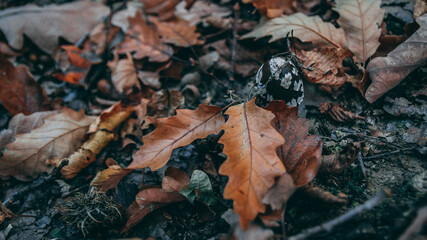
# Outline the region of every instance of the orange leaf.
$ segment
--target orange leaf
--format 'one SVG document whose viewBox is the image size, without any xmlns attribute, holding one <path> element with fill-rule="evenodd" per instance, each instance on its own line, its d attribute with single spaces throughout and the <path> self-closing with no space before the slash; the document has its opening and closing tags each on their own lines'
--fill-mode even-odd
<svg viewBox="0 0 427 240">
<path fill-rule="evenodd" d="M 196 32 L 196 26 L 190 26 L 189 22 L 180 18 L 175 18 L 167 22 L 161 21 L 160 22 L 157 18 L 151 17 L 148 19 L 153 22 L 157 27 L 157 29 L 163 43 L 170 43 L 176 46 L 181 47 L 187 47 L 193 45 L 199 45 L 203 43 L 203 41 L 198 39 L 200 36 L 200 34 Z"/>
<path fill-rule="evenodd" d="M 285 12 L 288 14 L 294 13 L 295 11 L 293 4 L 296 0 L 243 0 L 244 3 L 250 3 L 252 2 L 255 7 L 258 8 L 261 13 L 262 14 L 266 15 L 270 18 L 280 17 L 278 16 L 283 15 L 281 14 Z"/>
<path fill-rule="evenodd" d="M 156 120 L 157 128 L 151 133 L 143 137 L 142 141 L 144 144 L 139 151 L 133 155 L 133 161 L 128 167 L 128 169 L 134 169 L 150 167 L 152 171 L 156 170 L 164 166 L 169 159 L 173 150 L 179 147 L 185 146 L 197 139 L 206 137 L 211 134 L 217 134 L 224 122 L 224 119 L 221 113 L 221 108 L 216 106 L 210 106 L 201 104 L 197 110 L 189 110 L 187 109 L 177 110 L 177 115 L 172 117 L 159 119 Z"/>
<path fill-rule="evenodd" d="M 146 57 L 149 57 L 149 61 L 154 62 L 165 62 L 169 59 L 173 52 L 171 47 L 162 43 L 159 38 L 158 34 L 152 26 L 148 26 L 143 18 L 141 13 L 138 11 L 134 17 L 130 17 L 129 22 L 130 26 L 125 39 L 117 48 L 119 54 L 120 53 L 135 52 L 134 58 L 139 59 Z"/>
<path fill-rule="evenodd" d="M 331 48 L 316 48 L 311 51 L 306 51 L 302 50 L 301 53 L 297 52 L 298 58 L 303 62 L 305 67 L 312 67 L 313 71 L 303 69 L 304 74 L 308 81 L 321 84 L 336 86 L 340 86 L 344 84 L 347 80 L 347 76 L 344 72 L 342 62 L 346 57 L 353 56 L 349 50 L 341 48 Z"/>
<path fill-rule="evenodd" d="M 381 34 L 381 30 L 380 25 L 383 19 L 385 10 L 380 8 L 381 0 L 337 0 L 335 9 L 340 15 L 337 21 L 344 30 L 348 39 L 348 47 L 354 54 L 359 62 L 364 63 L 369 57 L 373 55 L 380 44 L 378 40 Z"/>
<path fill-rule="evenodd" d="M 255 98 L 249 102 L 237 105 L 228 109 L 225 113 L 229 115 L 229 119 L 222 128 L 225 132 L 219 142 L 224 144 L 224 153 L 229 157 L 222 165 L 219 170 L 220 174 L 229 176 L 229 180 L 224 192 L 224 198 L 234 200 L 234 209 L 240 216 L 240 222 L 243 229 L 247 228 L 249 221 L 253 220 L 259 212 L 264 212 L 266 207 L 262 202 L 269 189 L 274 183 L 274 178 L 285 173 L 285 169 L 281 161 L 276 154 L 276 149 L 284 143 L 283 137 L 271 126 L 271 122 L 274 118 L 274 114 L 255 105 Z"/>
</svg>

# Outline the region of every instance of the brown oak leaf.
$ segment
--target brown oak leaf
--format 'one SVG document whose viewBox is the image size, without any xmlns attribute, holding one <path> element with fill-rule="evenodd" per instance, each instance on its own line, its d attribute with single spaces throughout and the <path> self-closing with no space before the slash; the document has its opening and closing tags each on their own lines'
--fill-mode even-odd
<svg viewBox="0 0 427 240">
<path fill-rule="evenodd" d="M 157 128 L 152 132 L 142 138 L 143 144 L 139 151 L 134 154 L 132 163 L 128 167 L 128 169 L 136 169 L 150 167 L 152 171 L 156 170 L 162 167 L 168 162 L 173 150 L 179 147 L 185 146 L 197 139 L 206 137 L 211 134 L 218 134 L 220 128 L 224 123 L 224 117 L 222 116 L 221 107 L 204 105 L 200 104 L 197 110 L 179 109 L 176 116 L 165 118 L 156 119 L 156 124 Z"/>
<path fill-rule="evenodd" d="M 337 0 L 336 3 L 335 9 L 340 15 L 337 21 L 338 23 L 344 30 L 348 40 L 348 47 L 355 55 L 357 61 L 364 63 L 369 57 L 373 55 L 380 44 L 379 42 L 379 38 L 381 34 L 381 30 L 380 25 L 383 19 L 385 10 L 380 8 L 381 0 Z"/>
<path fill-rule="evenodd" d="M 274 118 L 274 114 L 255 105 L 255 99 L 248 102 L 240 104 L 229 108 L 225 113 L 229 115 L 229 119 L 222 128 L 225 132 L 218 143 L 224 144 L 223 152 L 229 157 L 221 166 L 219 170 L 220 174 L 229 176 L 229 180 L 224 191 L 224 198 L 234 200 L 234 211 L 240 215 L 240 223 L 243 229 L 246 229 L 250 221 L 254 219 L 258 213 L 265 211 L 266 205 L 262 202 L 270 187 L 273 186 L 275 178 L 285 173 L 285 168 L 276 153 L 276 149 L 284 143 L 283 137 L 271 126 L 271 122 Z"/>
<path fill-rule="evenodd" d="M 427 13 L 415 20 L 419 23 L 420 27 L 414 34 L 387 55 L 387 57 L 378 57 L 369 62 L 367 69 L 369 76 L 372 81 L 365 94 L 365 98 L 371 103 L 375 102 L 377 99 L 400 83 L 405 77 L 419 66 L 424 65 L 427 61 Z"/>
<path fill-rule="evenodd" d="M 0 177 L 6 177 L 13 176 L 20 180 L 30 180 L 35 178 L 40 174 L 44 172 L 48 172 L 52 169 L 46 165 L 45 160 L 53 158 L 62 158 L 67 156 L 79 148 L 90 124 L 95 120 L 95 117 L 86 116 L 83 112 L 76 112 L 65 107 L 62 112 L 54 114 L 46 118 L 41 126 L 29 132 L 16 135 L 15 140 L 5 146 L 2 150 L 2 157 L 0 157 Z"/>
<path fill-rule="evenodd" d="M 273 18 L 278 17 L 284 13 L 290 14 L 295 12 L 295 8 L 293 6 L 295 0 L 244 0 L 241 2 L 246 3 L 251 3 L 259 10 L 261 14 L 266 15 L 270 18 Z"/>
<path fill-rule="evenodd" d="M 8 60 L 0 56 L 0 100 L 3 105 L 9 112 L 13 116 L 21 112 L 27 115 L 42 110 L 42 104 L 46 98 L 44 91 L 42 89 L 34 79 L 26 66 L 20 65 L 16 67 Z"/>
<path fill-rule="evenodd" d="M 302 13 L 296 13 L 288 16 L 285 15 L 271 19 L 257 26 L 253 31 L 242 36 L 242 38 L 253 38 L 257 39 L 271 35 L 273 37 L 268 41 L 271 42 L 284 38 L 293 30 L 293 36 L 304 42 L 312 42 L 315 47 L 334 46 L 340 48 L 346 48 L 347 42 L 343 29 L 337 29 L 332 23 L 323 22 L 321 18 L 317 16 L 308 17 Z"/>
<path fill-rule="evenodd" d="M 0 28 L 9 42 L 9 45 L 16 49 L 21 49 L 24 41 L 24 35 L 28 37 L 39 47 L 44 51 L 51 53 L 58 44 L 58 38 L 63 37 L 72 43 L 76 42 L 96 25 L 101 19 L 109 14 L 109 8 L 99 2 L 83 1 L 79 1 L 71 3 L 59 5 L 51 5 L 40 7 L 36 5 L 32 4 L 0 11 Z"/>
<path fill-rule="evenodd" d="M 203 44 L 204 41 L 198 39 L 200 36 L 200 34 L 196 32 L 196 26 L 191 26 L 187 21 L 180 18 L 174 18 L 168 21 L 159 21 L 159 19 L 150 16 L 149 20 L 155 24 L 157 28 L 160 38 L 163 43 L 170 43 L 176 46 L 181 47 L 188 47 L 192 45 L 198 45 Z"/>
<path fill-rule="evenodd" d="M 332 47 L 328 48 L 316 48 L 310 51 L 306 51 L 302 50 L 297 52 L 297 55 L 306 68 L 303 69 L 304 74 L 307 80 L 311 82 L 321 84 L 335 86 L 340 86 L 344 84 L 347 80 L 347 76 L 344 72 L 342 62 L 347 57 L 352 56 L 352 54 L 349 50 L 341 48 L 335 48 Z M 305 69 L 309 67 L 313 69 L 312 71 L 307 69 Z"/>
<path fill-rule="evenodd" d="M 163 62 L 168 61 L 174 50 L 169 46 L 161 42 L 158 33 L 152 25 L 147 25 L 146 21 L 142 16 L 141 12 L 137 11 L 135 17 L 129 17 L 129 28 L 126 34 L 126 38 L 121 44 L 117 46 L 118 53 L 136 52 L 132 56 L 137 59 L 148 57 L 150 62 Z"/>
</svg>

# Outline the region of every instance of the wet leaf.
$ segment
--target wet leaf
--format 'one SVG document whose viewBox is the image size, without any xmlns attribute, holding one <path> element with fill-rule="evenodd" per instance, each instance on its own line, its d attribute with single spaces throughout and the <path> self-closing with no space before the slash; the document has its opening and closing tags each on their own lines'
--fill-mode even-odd
<svg viewBox="0 0 427 240">
<path fill-rule="evenodd" d="M 70 42 L 76 42 L 97 24 L 101 19 L 109 14 L 109 8 L 98 2 L 80 1 L 71 3 L 60 5 L 51 5 L 40 7 L 32 4 L 0 11 L 0 28 L 11 46 L 16 49 L 21 49 L 23 45 L 24 39 L 23 35 L 28 37 L 41 49 L 51 54 L 53 50 L 58 44 L 58 38 L 63 37 Z"/>
<path fill-rule="evenodd" d="M 380 9 L 381 0 L 337 0 L 336 3 L 335 9 L 341 15 L 337 21 L 344 30 L 348 40 L 348 47 L 354 54 L 359 62 L 364 63 L 369 57 L 373 55 L 380 44 L 379 42 L 379 38 L 381 34 L 381 30 L 380 25 L 384 16 L 384 9 Z"/>
<path fill-rule="evenodd" d="M 427 13 L 418 18 L 417 21 L 421 27 L 414 34 L 387 55 L 387 57 L 378 57 L 372 60 L 368 65 L 367 70 L 372 81 L 365 94 L 365 98 L 371 103 L 375 102 L 377 99 L 400 83 L 405 77 L 419 66 L 424 65 L 427 61 Z"/>
<path fill-rule="evenodd" d="M 43 91 L 25 65 L 20 65 L 16 67 L 8 60 L 0 56 L 0 99 L 1 103 L 9 112 L 13 116 L 19 113 L 23 113 L 27 115 L 42 110 L 42 103 L 47 99 Z"/>
<path fill-rule="evenodd" d="M 156 124 L 157 128 L 151 133 L 143 137 L 143 145 L 138 152 L 133 155 L 133 161 L 128 167 L 128 169 L 134 169 L 150 167 L 152 171 L 156 170 L 164 166 L 168 161 L 173 150 L 179 147 L 185 146 L 197 139 L 206 137 L 211 134 L 217 134 L 224 121 L 224 119 L 221 113 L 221 108 L 216 106 L 200 105 L 197 110 L 193 110 L 183 109 L 177 110 L 177 115 L 172 117 L 157 119 Z"/>
<path fill-rule="evenodd" d="M 253 38 L 257 39 L 271 35 L 273 37 L 268 41 L 271 42 L 287 37 L 285 36 L 293 30 L 293 36 L 305 42 L 312 42 L 317 47 L 334 46 L 340 48 L 346 48 L 347 41 L 343 30 L 335 28 L 331 23 L 323 22 L 320 17 L 316 16 L 309 17 L 301 13 L 296 13 L 289 16 L 284 15 L 267 21 L 259 25 L 251 32 L 242 36 L 242 38 Z"/>
<path fill-rule="evenodd" d="M 54 114 L 46 118 L 41 126 L 29 132 L 16 135 L 15 140 L 5 146 L 2 150 L 2 157 L 0 157 L 0 175 L 2 178 L 12 176 L 20 180 L 30 180 L 35 178 L 43 172 L 48 172 L 53 168 L 46 166 L 45 161 L 52 158 L 62 158 L 67 156 L 79 148 L 89 126 L 96 118 L 87 116 L 82 112 L 76 112 L 70 109 L 64 108 L 62 112 Z"/>
<path fill-rule="evenodd" d="M 262 201 L 269 189 L 274 183 L 274 178 L 285 173 L 285 169 L 281 161 L 276 154 L 276 149 L 284 143 L 283 138 L 269 123 L 274 119 L 274 114 L 255 105 L 255 98 L 249 102 L 240 104 L 229 108 L 225 113 L 229 115 L 229 119 L 222 128 L 225 132 L 218 143 L 224 144 L 224 153 L 229 157 L 221 166 L 219 170 L 220 174 L 229 176 L 229 180 L 224 191 L 224 198 L 234 200 L 234 210 L 240 215 L 240 223 L 243 229 L 247 228 L 249 221 L 253 220 L 260 212 L 264 212 L 266 208 Z"/>
</svg>

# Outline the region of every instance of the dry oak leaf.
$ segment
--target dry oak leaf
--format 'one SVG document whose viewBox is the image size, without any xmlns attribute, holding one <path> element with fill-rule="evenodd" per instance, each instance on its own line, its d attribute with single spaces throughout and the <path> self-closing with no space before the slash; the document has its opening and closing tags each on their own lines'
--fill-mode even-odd
<svg viewBox="0 0 427 240">
<path fill-rule="evenodd" d="M 117 46 L 118 53 L 123 53 L 134 52 L 133 57 L 137 59 L 148 57 L 150 62 L 163 62 L 168 61 L 174 50 L 169 46 L 161 42 L 158 33 L 152 25 L 148 25 L 142 15 L 141 12 L 137 11 L 135 17 L 129 17 L 129 28 L 126 34 L 126 38 L 121 44 Z"/>
<path fill-rule="evenodd" d="M 128 169 L 136 169 L 150 167 L 152 171 L 156 170 L 164 166 L 169 159 L 173 150 L 179 147 L 185 146 L 197 139 L 206 137 L 211 134 L 218 134 L 222 125 L 224 124 L 224 118 L 222 115 L 222 109 L 217 106 L 211 106 L 200 104 L 197 110 L 193 110 L 183 109 L 177 110 L 177 115 L 169 118 L 161 118 L 156 120 L 156 124 L 157 128 L 152 132 L 142 138 L 143 144 L 139 151 L 134 154 L 132 163 L 128 167 Z"/>
<path fill-rule="evenodd" d="M 287 172 L 283 174 L 274 186 L 270 190 L 264 199 L 264 203 L 270 204 L 273 210 L 281 209 L 296 187 L 300 187 L 305 185 L 312 181 L 316 175 L 321 163 L 322 144 L 320 138 L 316 136 L 307 136 L 310 124 L 308 120 L 303 118 L 298 118 L 298 108 L 294 107 L 288 107 L 284 101 L 273 101 L 266 109 L 274 113 L 276 117 L 273 121 L 273 125 L 276 129 L 283 137 L 285 141 L 277 150 L 277 154 L 286 168 Z M 291 177 L 292 181 L 290 181 L 289 176 Z"/>
<path fill-rule="evenodd" d="M 168 21 L 161 21 L 153 16 L 148 19 L 156 25 L 156 26 L 162 42 L 165 43 L 169 43 L 179 47 L 188 47 L 192 45 L 198 45 L 203 44 L 204 41 L 198 39 L 200 36 L 200 34 L 196 32 L 196 26 L 191 26 L 186 20 L 179 18 L 174 18 Z"/>
<path fill-rule="evenodd" d="M 224 144 L 223 153 L 229 156 L 219 169 L 219 173 L 228 176 L 229 180 L 224 191 L 224 198 L 234 200 L 234 211 L 240 215 L 240 224 L 244 230 L 247 228 L 249 221 L 254 220 L 258 213 L 262 213 L 266 210 L 266 206 L 262 202 L 270 187 L 273 186 L 275 177 L 281 176 L 286 170 L 276 153 L 276 149 L 284 143 L 283 137 L 271 126 L 271 122 L 274 118 L 274 114 L 255 105 L 255 99 L 248 102 L 240 104 L 229 108 L 225 113 L 229 115 L 229 119 L 222 128 L 225 132 L 218 142 Z"/>
<path fill-rule="evenodd" d="M 369 57 L 373 55 L 380 44 L 379 39 L 381 32 L 380 25 L 383 19 L 385 10 L 380 8 L 381 0 L 337 0 L 336 3 L 335 9 L 340 15 L 337 21 L 338 23 L 344 30 L 348 40 L 348 47 L 355 55 L 357 61 L 364 63 Z"/>
<path fill-rule="evenodd" d="M 26 66 L 22 65 L 15 67 L 11 62 L 0 56 L 0 101 L 12 116 L 22 112 L 27 115 L 42 110 L 42 105 L 46 97 L 44 92 L 37 82 L 36 82 Z"/>
<path fill-rule="evenodd" d="M 135 68 L 133 60 L 129 53 L 127 53 L 127 58 L 125 59 L 118 60 L 116 55 L 113 61 L 108 62 L 108 66 L 112 72 L 111 80 L 114 86 L 118 91 L 120 93 L 124 93 L 129 94 L 132 92 L 132 88 L 135 87 L 141 90 L 141 85 L 138 79 L 137 72 Z"/>
<path fill-rule="evenodd" d="M 95 120 L 95 117 L 86 116 L 83 112 L 76 112 L 65 107 L 62 111 L 46 118 L 41 126 L 29 132 L 16 135 L 15 140 L 5 146 L 2 150 L 2 157 L 0 157 L 0 177 L 6 177 L 13 176 L 20 180 L 28 180 L 35 179 L 40 174 L 44 172 L 49 172 L 52 168 L 45 165 L 45 161 L 52 158 L 62 158 L 67 156 L 79 148 L 90 124 Z"/>
<path fill-rule="evenodd" d="M 293 36 L 304 42 L 312 42 L 315 47 L 333 46 L 340 48 L 346 48 L 347 41 L 343 30 L 335 28 L 331 23 L 323 22 L 321 18 L 317 16 L 309 17 L 301 13 L 297 13 L 288 16 L 284 15 L 267 21 L 257 26 L 253 31 L 242 36 L 242 38 L 253 38 L 257 39 L 271 35 L 272 37 L 268 42 L 272 42 L 286 37 L 287 34 L 293 30 Z"/>
<path fill-rule="evenodd" d="M 23 34 L 28 37 L 41 49 L 48 53 L 52 53 L 53 49 L 58 46 L 58 38 L 62 37 L 71 42 L 76 42 L 97 24 L 101 19 L 109 14 L 109 8 L 98 2 L 84 1 L 79 1 L 61 5 L 51 5 L 40 7 L 32 4 L 0 11 L 0 28 L 11 46 L 16 49 L 22 49 L 24 39 Z"/>
<path fill-rule="evenodd" d="M 402 44 L 388 54 L 387 57 L 378 57 L 372 60 L 368 65 L 367 69 L 369 76 L 372 81 L 365 94 L 365 98 L 371 103 L 375 102 L 377 99 L 400 83 L 405 77 L 419 66 L 424 65 L 427 61 L 427 14 L 425 14 L 416 20 L 420 26 L 418 30 Z"/>
<path fill-rule="evenodd" d="M 177 4 L 175 12 L 175 16 L 185 20 L 190 23 L 190 25 L 194 26 L 202 22 L 206 25 L 207 23 L 207 19 L 211 16 L 225 17 L 230 15 L 232 12 L 228 7 L 220 6 L 211 2 L 205 1 L 195 1 L 193 5 L 192 5 L 190 9 L 186 8 L 189 6 L 185 2 L 181 2 Z"/>
<path fill-rule="evenodd" d="M 156 14 L 159 18 L 161 20 L 167 20 L 173 17 L 174 15 L 175 8 L 178 3 L 182 1 L 180 0 L 159 0 L 155 1 L 151 0 L 141 0 L 139 1 L 143 3 L 144 8 L 144 12 L 148 14 Z"/>
<path fill-rule="evenodd" d="M 295 0 L 242 0 L 243 3 L 252 3 L 263 15 L 267 15 L 267 17 L 272 18 L 279 17 L 283 13 L 290 14 L 295 12 L 295 8 L 293 6 Z"/>
<path fill-rule="evenodd" d="M 344 84 L 347 80 L 347 76 L 344 72 L 342 62 L 347 57 L 352 56 L 352 54 L 349 50 L 341 48 L 336 48 L 331 47 L 327 48 L 316 48 L 310 51 L 306 51 L 302 50 L 297 52 L 298 58 L 303 62 L 305 67 L 310 67 L 314 70 L 312 71 L 305 68 L 303 70 L 305 76 L 308 81 L 315 83 L 334 86 L 340 86 Z"/>
</svg>

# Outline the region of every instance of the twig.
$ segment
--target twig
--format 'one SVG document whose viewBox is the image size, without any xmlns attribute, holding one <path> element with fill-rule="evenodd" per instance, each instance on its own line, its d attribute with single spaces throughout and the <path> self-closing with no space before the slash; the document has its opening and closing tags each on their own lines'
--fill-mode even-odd
<svg viewBox="0 0 427 240">
<path fill-rule="evenodd" d="M 33 181 L 31 185 L 28 185 L 13 193 L 10 197 L 5 200 L 2 204 L 5 207 L 9 207 L 14 202 L 19 199 L 20 199 L 29 192 L 38 188 L 54 180 L 60 176 L 59 172 L 62 168 L 68 164 L 68 161 L 62 161 L 59 167 L 55 168 L 51 174 L 49 175 L 45 175 L 41 176 L 34 181 Z"/>
<path fill-rule="evenodd" d="M 415 239 L 417 234 L 420 232 L 427 219 L 427 206 L 425 206 L 423 207 L 417 211 L 417 215 L 416 217 L 411 224 L 406 230 L 403 235 L 398 239 L 401 240 L 406 240 Z"/>
<path fill-rule="evenodd" d="M 403 148 L 395 150 L 395 151 L 384 153 L 371 156 L 361 158 L 364 160 L 371 160 L 385 157 L 395 154 L 400 153 L 405 151 L 414 150 L 414 148 L 412 147 L 408 148 Z"/>
<path fill-rule="evenodd" d="M 372 198 L 367 201 L 363 204 L 334 219 L 320 225 L 307 229 L 303 231 L 299 234 L 289 237 L 289 240 L 301 240 L 306 239 L 316 234 L 324 232 L 331 232 L 336 226 L 341 225 L 345 223 L 354 218 L 360 214 L 366 211 L 370 210 L 382 202 L 386 198 L 391 195 L 390 190 L 386 189 L 377 194 Z"/>
<path fill-rule="evenodd" d="M 363 174 L 364 176 L 365 179 L 366 177 L 366 169 L 364 165 L 364 162 L 363 161 L 361 152 L 359 150 L 357 157 L 358 160 Z"/>
</svg>

